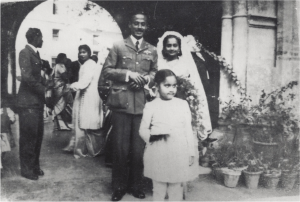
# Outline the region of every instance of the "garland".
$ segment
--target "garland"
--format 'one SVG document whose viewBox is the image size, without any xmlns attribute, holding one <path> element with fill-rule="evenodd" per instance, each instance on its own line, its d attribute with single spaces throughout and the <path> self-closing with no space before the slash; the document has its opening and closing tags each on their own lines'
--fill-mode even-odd
<svg viewBox="0 0 300 202">
<path fill-rule="evenodd" d="M 242 86 L 242 84 L 240 80 L 238 79 L 236 74 L 233 69 L 233 68 L 230 64 L 226 63 L 226 61 L 224 57 L 220 56 L 218 56 L 214 53 L 209 51 L 205 48 L 202 45 L 197 39 L 196 41 L 196 45 L 200 51 L 201 49 L 216 61 L 218 61 L 220 66 L 229 76 L 229 77 L 233 83 L 234 83 L 241 95 L 246 96 L 246 88 Z"/>
<path fill-rule="evenodd" d="M 193 130 L 197 132 L 198 139 L 202 139 L 201 135 L 204 129 L 204 127 L 202 124 L 202 114 L 200 108 L 200 107 L 204 105 L 201 104 L 200 96 L 198 95 L 198 91 L 195 87 L 188 79 L 182 78 L 177 78 L 178 82 L 178 86 L 177 97 L 181 98 L 187 101 L 189 105 L 191 111 L 192 117 L 192 124 Z"/>
</svg>

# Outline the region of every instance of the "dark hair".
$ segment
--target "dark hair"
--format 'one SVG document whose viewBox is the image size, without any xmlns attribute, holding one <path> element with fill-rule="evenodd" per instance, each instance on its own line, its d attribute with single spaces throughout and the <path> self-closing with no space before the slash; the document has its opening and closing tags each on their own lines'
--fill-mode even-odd
<svg viewBox="0 0 300 202">
<path fill-rule="evenodd" d="M 146 17 L 146 21 L 148 21 L 148 16 L 142 8 L 135 8 L 135 10 L 134 8 L 130 14 L 130 20 L 129 21 L 131 22 L 133 17 L 136 15 L 140 14 L 145 16 Z"/>
<path fill-rule="evenodd" d="M 162 69 L 158 71 L 157 71 L 156 75 L 155 73 L 154 81 L 156 84 L 160 84 L 161 82 L 165 81 L 166 77 L 173 76 L 176 78 L 177 81 L 177 78 L 173 71 L 172 71 L 168 69 Z"/>
<path fill-rule="evenodd" d="M 82 49 L 83 49 L 87 51 L 90 58 L 91 54 L 91 50 L 89 46 L 85 44 L 84 45 L 80 45 L 78 49 L 79 52 L 81 48 Z"/>
<path fill-rule="evenodd" d="M 42 34 L 40 30 L 41 29 L 35 28 L 29 28 L 28 31 L 27 30 L 25 37 L 26 35 L 27 41 L 28 43 L 32 43 L 35 38 L 35 37 L 43 35 Z"/>
<path fill-rule="evenodd" d="M 63 53 L 59 53 L 57 56 L 56 61 L 55 59 L 56 64 L 61 63 L 65 62 L 63 60 L 67 57 L 66 54 Z"/>
<path fill-rule="evenodd" d="M 92 55 L 90 58 L 97 63 L 98 62 L 98 58 L 97 55 Z"/>
<path fill-rule="evenodd" d="M 179 47 L 179 51 L 178 56 L 181 56 L 182 55 L 181 46 L 181 39 L 178 37 L 174 35 L 168 35 L 164 38 L 163 43 L 163 47 L 162 54 L 164 58 L 168 57 L 167 53 L 165 52 L 165 48 L 168 40 L 172 38 L 175 38 L 177 42 Z"/>
</svg>

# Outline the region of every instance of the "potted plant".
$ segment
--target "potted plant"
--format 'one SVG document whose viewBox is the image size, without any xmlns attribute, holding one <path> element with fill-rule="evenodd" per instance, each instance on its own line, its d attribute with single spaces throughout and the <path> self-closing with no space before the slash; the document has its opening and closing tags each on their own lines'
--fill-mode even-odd
<svg viewBox="0 0 300 202">
<path fill-rule="evenodd" d="M 245 177 L 245 183 L 247 188 L 252 189 L 256 189 L 258 186 L 260 176 L 263 171 L 263 166 L 260 160 L 255 157 L 253 153 L 252 153 L 248 155 L 249 160 L 248 161 L 248 165 L 247 169 L 243 170 L 243 173 Z"/>
<path fill-rule="evenodd" d="M 235 145 L 230 142 L 227 142 L 229 143 L 220 146 L 220 148 L 216 149 L 213 156 L 215 160 L 215 164 L 213 164 L 213 172 L 218 180 L 220 181 L 224 181 L 225 186 L 230 187 L 235 187 L 237 184 L 242 171 L 248 167 L 246 165 L 249 152 L 249 150 L 246 146 Z"/>
<path fill-rule="evenodd" d="M 226 142 L 228 143 L 225 143 L 218 148 L 214 148 L 211 155 L 212 165 L 212 173 L 218 181 L 223 182 L 224 179 L 223 172 L 224 169 L 227 168 L 227 158 L 228 160 L 227 153 L 228 149 L 230 148 L 232 144 L 231 142 Z"/>
<path fill-rule="evenodd" d="M 278 150 L 278 146 L 284 144 L 284 140 L 292 140 L 295 134 L 298 129 L 299 122 L 293 109 L 295 109 L 289 103 L 295 99 L 295 94 L 290 91 L 294 86 L 298 84 L 298 81 L 293 81 L 284 86 L 275 90 L 268 94 L 266 94 L 263 90 L 258 104 L 251 107 L 251 112 L 247 119 L 249 126 L 253 139 L 253 148 L 256 153 L 262 153 L 265 160 L 271 162 L 273 158 Z"/>
<path fill-rule="evenodd" d="M 283 158 L 281 161 L 281 165 L 280 166 L 282 174 L 281 177 L 281 187 L 287 190 L 291 190 L 294 186 L 298 175 L 300 165 L 299 160 L 299 153 L 295 155 L 294 155 L 291 153 L 287 158 Z"/>
<path fill-rule="evenodd" d="M 279 166 L 274 164 L 268 163 L 267 164 L 263 164 L 264 170 L 263 168 L 262 180 L 262 184 L 265 188 L 269 189 L 273 189 L 277 188 L 279 180 L 281 175 L 281 170 L 277 167 Z"/>
</svg>

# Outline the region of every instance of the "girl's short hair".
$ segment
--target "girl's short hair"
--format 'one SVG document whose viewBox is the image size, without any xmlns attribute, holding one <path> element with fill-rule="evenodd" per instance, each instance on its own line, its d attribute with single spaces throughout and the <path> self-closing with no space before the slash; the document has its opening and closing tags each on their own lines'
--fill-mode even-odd
<svg viewBox="0 0 300 202">
<path fill-rule="evenodd" d="M 166 52 L 165 53 L 165 48 L 168 40 L 172 38 L 175 38 L 177 42 L 179 47 L 179 51 L 178 56 L 181 56 L 182 55 L 181 46 L 181 39 L 178 37 L 174 35 L 168 35 L 164 38 L 163 43 L 163 47 L 162 54 L 164 58 L 167 58 L 168 56 Z"/>
<path fill-rule="evenodd" d="M 90 58 L 91 54 L 91 50 L 89 46 L 85 44 L 84 45 L 80 45 L 78 49 L 79 52 L 81 48 L 82 49 L 83 49 L 87 51 Z"/>
<path fill-rule="evenodd" d="M 166 77 L 173 76 L 176 78 L 177 81 L 177 78 L 173 71 L 172 71 L 168 69 L 162 69 L 160 70 L 156 73 L 156 74 L 154 78 L 154 82 L 159 85 L 161 82 L 165 81 Z"/>
<path fill-rule="evenodd" d="M 56 61 L 55 59 L 56 64 L 63 63 L 65 58 L 67 57 L 66 54 L 62 53 L 59 53 L 57 56 Z"/>
</svg>

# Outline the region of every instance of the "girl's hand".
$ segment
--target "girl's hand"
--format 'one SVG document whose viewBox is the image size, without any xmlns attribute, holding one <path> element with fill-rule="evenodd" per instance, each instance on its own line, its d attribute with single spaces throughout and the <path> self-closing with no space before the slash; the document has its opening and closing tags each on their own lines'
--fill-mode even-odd
<svg viewBox="0 0 300 202">
<path fill-rule="evenodd" d="M 78 88 L 77 88 L 73 85 L 71 83 L 70 88 L 72 91 L 78 91 Z"/>
<path fill-rule="evenodd" d="M 189 159 L 189 166 L 193 165 L 194 161 L 194 156 L 190 156 Z"/>
</svg>

